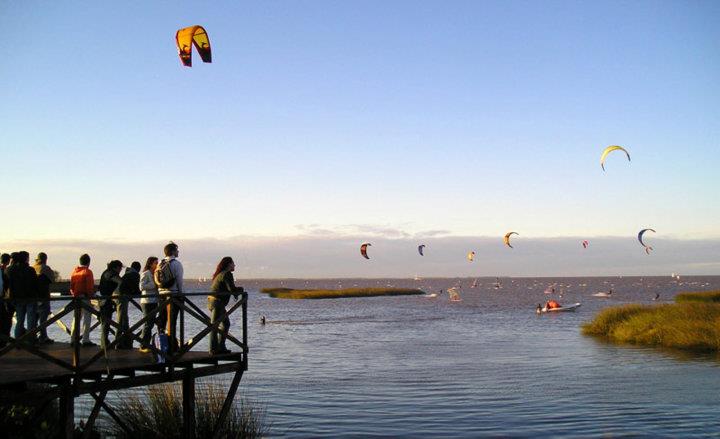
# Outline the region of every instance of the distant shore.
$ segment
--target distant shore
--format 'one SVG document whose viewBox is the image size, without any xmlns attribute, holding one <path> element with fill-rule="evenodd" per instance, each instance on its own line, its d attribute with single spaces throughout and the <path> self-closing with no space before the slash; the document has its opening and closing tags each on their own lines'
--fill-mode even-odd
<svg viewBox="0 0 720 439">
<path fill-rule="evenodd" d="M 419 295 L 426 294 L 421 290 L 417 289 L 397 288 L 359 288 L 337 289 L 302 289 L 280 288 L 263 288 L 261 292 L 267 294 L 271 297 L 275 298 L 290 299 L 329 299 L 359 297 L 387 296 L 410 295 Z"/>
<path fill-rule="evenodd" d="M 684 293 L 677 295 L 675 304 L 651 305 L 632 304 L 604 309 L 591 321 L 583 325 L 582 334 L 600 337 L 616 343 L 626 343 L 658 347 L 663 347 L 702 352 L 720 352 L 720 290 L 700 293 Z"/>
</svg>

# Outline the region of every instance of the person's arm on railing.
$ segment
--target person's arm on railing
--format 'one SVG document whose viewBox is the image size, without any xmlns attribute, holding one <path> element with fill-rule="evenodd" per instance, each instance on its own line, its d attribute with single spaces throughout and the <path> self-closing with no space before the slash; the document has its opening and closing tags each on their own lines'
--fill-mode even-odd
<svg viewBox="0 0 720 439">
<path fill-rule="evenodd" d="M 224 281 L 227 287 L 227 291 L 232 292 L 235 299 L 237 300 L 240 293 L 243 293 L 244 291 L 243 287 L 237 287 L 234 281 L 234 277 L 231 271 L 227 271 L 224 277 Z"/>
</svg>

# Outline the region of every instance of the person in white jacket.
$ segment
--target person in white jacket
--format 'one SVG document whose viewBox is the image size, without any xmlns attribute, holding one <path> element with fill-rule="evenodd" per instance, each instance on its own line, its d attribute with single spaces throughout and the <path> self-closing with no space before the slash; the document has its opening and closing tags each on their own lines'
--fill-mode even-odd
<svg viewBox="0 0 720 439">
<path fill-rule="evenodd" d="M 139 287 L 141 291 L 141 306 L 144 318 L 154 312 L 158 306 L 158 287 L 154 278 L 154 274 L 159 262 L 158 257 L 150 256 L 147 260 L 141 275 Z M 160 320 L 156 315 L 145 322 L 141 335 L 142 344 L 140 350 L 142 352 L 150 352 L 149 346 L 153 324 L 157 324 L 158 334 L 161 329 Z"/>
</svg>

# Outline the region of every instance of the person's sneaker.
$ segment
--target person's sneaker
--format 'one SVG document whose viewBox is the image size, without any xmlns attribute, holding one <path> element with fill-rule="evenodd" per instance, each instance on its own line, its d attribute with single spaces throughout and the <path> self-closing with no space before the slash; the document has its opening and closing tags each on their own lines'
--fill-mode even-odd
<svg viewBox="0 0 720 439">
<path fill-rule="evenodd" d="M 91 341 L 84 341 L 86 342 L 82 342 L 82 346 L 85 347 L 97 346 L 97 344 Z"/>
</svg>

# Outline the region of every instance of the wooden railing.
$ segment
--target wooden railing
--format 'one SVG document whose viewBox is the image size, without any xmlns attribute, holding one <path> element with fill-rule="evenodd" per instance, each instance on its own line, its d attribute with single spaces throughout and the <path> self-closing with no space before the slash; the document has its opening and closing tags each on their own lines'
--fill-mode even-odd
<svg viewBox="0 0 720 439">
<path fill-rule="evenodd" d="M 141 306 L 135 301 L 141 297 L 96 297 L 92 298 L 52 297 L 48 300 L 52 303 L 68 303 L 58 312 L 50 315 L 48 320 L 34 328 L 28 330 L 18 338 L 10 337 L 0 334 L 0 340 L 5 341 L 7 345 L 0 349 L 0 361 L 12 361 L 2 357 L 15 349 L 23 350 L 65 369 L 73 374 L 80 375 L 90 367 L 102 359 L 109 360 L 108 351 L 124 341 L 133 340 L 150 349 L 155 359 L 163 359 L 163 363 L 171 366 L 181 361 L 204 338 L 213 331 L 218 331 L 220 324 L 241 308 L 241 321 L 232 327 L 241 327 L 242 335 L 240 340 L 229 331 L 226 340 L 239 348 L 242 355 L 243 369 L 247 370 L 247 293 L 240 293 L 235 302 L 228 305 L 226 312 L 213 324 L 207 313 L 189 299 L 196 297 L 214 296 L 218 298 L 230 296 L 234 293 L 216 293 L 202 292 L 178 294 L 155 294 L 142 297 L 156 298 L 158 306 L 124 330 L 119 322 L 103 315 L 99 307 L 92 306 L 94 302 L 102 303 L 107 300 L 119 299 L 128 300 L 128 304 L 141 310 Z M 170 320 L 175 308 L 178 312 L 177 322 L 178 334 L 166 334 L 171 338 L 178 338 L 178 349 L 162 353 L 153 343 L 145 344 L 141 338 L 140 332 L 147 322 L 151 322 L 154 327 L 163 308 L 167 308 L 167 319 Z M 84 359 L 81 347 L 82 315 L 83 309 L 89 311 L 96 320 L 91 327 L 91 333 L 97 333 L 96 329 L 106 323 L 109 328 L 109 333 L 115 335 L 114 340 Z M 71 362 L 52 354 L 33 342 L 40 332 L 58 324 L 71 339 L 73 352 Z M 186 339 L 186 322 L 188 318 L 200 323 L 200 331 Z M 76 326 L 75 331 L 61 319 L 72 315 Z"/>
</svg>

